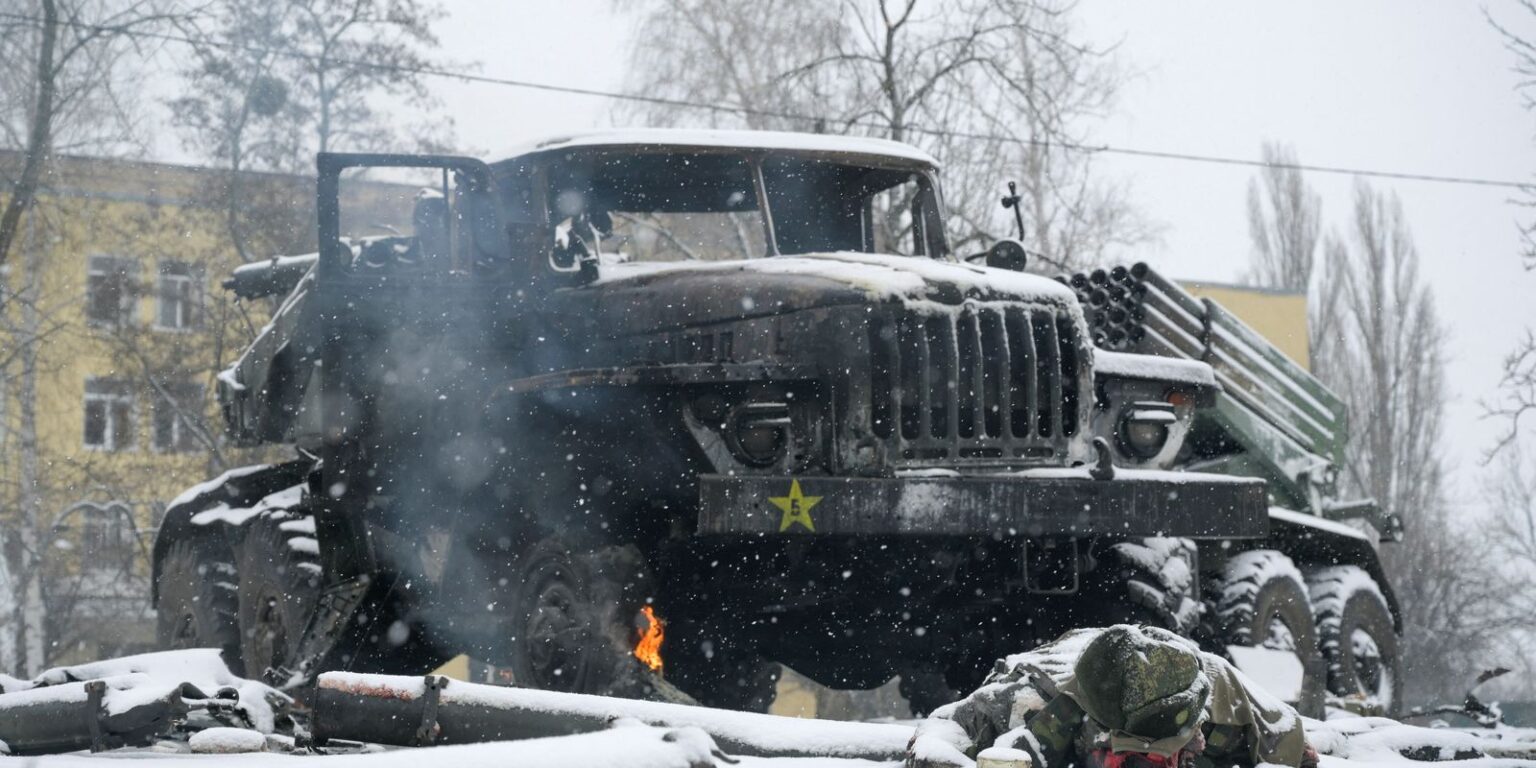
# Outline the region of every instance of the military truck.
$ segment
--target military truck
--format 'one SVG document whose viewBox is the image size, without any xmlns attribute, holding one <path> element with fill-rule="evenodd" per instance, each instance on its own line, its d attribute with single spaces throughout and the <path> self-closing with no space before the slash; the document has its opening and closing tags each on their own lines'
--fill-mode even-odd
<svg viewBox="0 0 1536 768">
<path fill-rule="evenodd" d="M 1128 620 L 1165 624 L 1210 645 L 1276 648 L 1305 673 L 1307 705 L 1318 710 L 1325 673 L 1318 636 L 1359 638 L 1329 645 L 1337 692 L 1390 697 L 1396 612 L 1367 533 L 1317 514 L 1270 509 L 1276 488 L 1234 460 L 1205 473 L 1186 466 L 1254 448 L 1230 441 L 1199 449 L 1202 415 L 1222 406 L 1219 370 L 1193 356 L 1100 350 L 1075 290 L 1025 270 L 1030 256 L 1012 239 L 971 255 L 952 252 L 936 161 L 911 146 L 873 139 L 758 132 L 624 131 L 551 139 L 490 162 L 459 156 L 321 154 L 318 158 L 318 253 L 241 266 L 225 285 L 241 301 L 269 301 L 274 316 L 221 378 L 218 396 L 232 441 L 285 447 L 292 460 L 230 471 L 185 493 L 169 506 L 153 551 L 159 637 L 168 646 L 217 646 L 248 675 L 298 687 L 322 670 L 425 672 L 460 651 L 510 670 L 515 684 L 568 691 L 692 699 L 717 706 L 764 709 L 782 664 L 836 688 L 873 688 L 897 676 L 920 712 L 977 683 L 1000 654 L 1031 646 L 1072 627 Z M 1353 673 L 1372 643 L 1377 666 Z M 1314 599 L 1330 583 L 1347 601 Z"/>
</svg>

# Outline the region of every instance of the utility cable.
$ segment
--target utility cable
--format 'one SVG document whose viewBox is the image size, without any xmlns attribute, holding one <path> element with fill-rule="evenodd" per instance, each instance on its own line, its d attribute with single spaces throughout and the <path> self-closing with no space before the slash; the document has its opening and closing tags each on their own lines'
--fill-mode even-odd
<svg viewBox="0 0 1536 768">
<path fill-rule="evenodd" d="M 907 125 L 903 129 L 925 135 L 1024 144 L 1037 147 L 1093 154 L 1107 154 L 1198 163 L 1261 168 L 1274 168 L 1307 172 L 1436 183 L 1529 190 L 1535 183 L 1509 180 L 1296 163 L 1273 163 L 1246 158 L 1010 136 Z M 323 58 L 327 63 L 448 79 L 469 83 L 492 85 L 746 116 L 765 117 L 797 121 L 813 126 L 836 122 L 825 116 L 629 93 L 493 76 L 433 67 L 410 66 L 341 58 Z M 246 51 L 320 63 L 323 57 L 295 50 L 271 49 L 144 30 L 124 29 L 107 25 L 95 25 L 75 20 L 60 20 L 59 24 L 92 31 L 199 46 Z M 38 17 L 0 11 L 0 16 L 40 26 L 44 21 Z M 889 127 L 878 123 L 855 121 L 849 126 L 879 130 Z"/>
</svg>

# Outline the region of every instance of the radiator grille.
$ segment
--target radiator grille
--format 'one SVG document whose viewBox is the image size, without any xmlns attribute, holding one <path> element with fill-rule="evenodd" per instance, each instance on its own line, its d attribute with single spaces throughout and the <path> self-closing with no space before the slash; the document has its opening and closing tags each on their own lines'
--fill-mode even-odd
<svg viewBox="0 0 1536 768">
<path fill-rule="evenodd" d="M 909 310 L 876 319 L 870 326 L 871 374 L 869 391 L 873 434 L 891 445 L 893 458 L 917 463 L 1054 457 L 1078 430 L 1078 338 L 1070 317 L 1054 309 L 1013 304 L 969 304 L 953 312 L 920 312 Z"/>
</svg>

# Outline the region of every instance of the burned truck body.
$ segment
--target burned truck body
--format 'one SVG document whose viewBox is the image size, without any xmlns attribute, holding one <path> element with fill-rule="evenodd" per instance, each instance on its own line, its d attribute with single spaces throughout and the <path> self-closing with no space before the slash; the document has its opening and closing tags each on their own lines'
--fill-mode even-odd
<svg viewBox="0 0 1536 768">
<path fill-rule="evenodd" d="M 226 284 L 240 298 L 278 301 L 272 322 L 221 378 L 220 401 L 233 440 L 295 447 L 294 461 L 234 471 L 186 492 L 169 509 L 154 550 L 161 641 L 173 646 L 219 646 L 250 675 L 294 685 L 328 669 L 422 673 L 459 651 L 508 668 L 520 686 L 665 698 L 679 690 L 706 704 L 765 707 L 780 662 L 835 688 L 872 688 L 899 674 L 919 709 L 973 685 L 997 657 L 1077 626 L 1132 619 L 1169 625 L 1212 645 L 1265 645 L 1296 653 L 1320 702 L 1323 667 L 1307 591 L 1268 585 L 1297 571 L 1243 566 L 1255 553 L 1313 570 L 1346 567 L 1377 574 L 1373 550 L 1354 529 L 1306 515 L 1273 515 L 1263 478 L 1191 471 L 1186 437 L 1222 392 L 1211 367 L 1197 359 L 1100 351 L 1074 290 L 1023 270 L 1013 241 L 963 259 L 950 252 L 935 161 L 909 146 L 873 140 L 763 133 L 639 131 L 553 140 L 494 163 L 459 157 L 323 154 L 319 159 L 320 253 L 246 266 Z M 378 209 L 346 210 L 343 187 L 359 170 L 427 169 L 433 179 L 378 236 Z"/>
</svg>

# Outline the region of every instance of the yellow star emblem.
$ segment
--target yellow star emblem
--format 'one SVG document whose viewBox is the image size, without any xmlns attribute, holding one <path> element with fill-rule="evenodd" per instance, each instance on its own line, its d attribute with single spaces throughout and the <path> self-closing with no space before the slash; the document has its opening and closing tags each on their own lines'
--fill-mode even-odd
<svg viewBox="0 0 1536 768">
<path fill-rule="evenodd" d="M 788 495 L 784 497 L 770 497 L 769 501 L 783 512 L 779 531 L 783 532 L 788 530 L 791 526 L 798 523 L 811 532 L 816 531 L 809 511 L 823 498 L 819 496 L 805 496 L 797 480 L 792 480 L 792 484 Z"/>
</svg>

